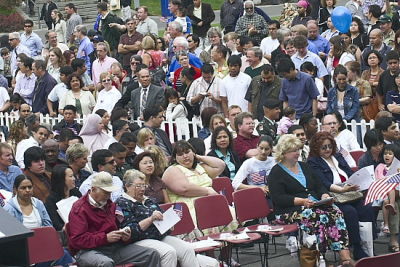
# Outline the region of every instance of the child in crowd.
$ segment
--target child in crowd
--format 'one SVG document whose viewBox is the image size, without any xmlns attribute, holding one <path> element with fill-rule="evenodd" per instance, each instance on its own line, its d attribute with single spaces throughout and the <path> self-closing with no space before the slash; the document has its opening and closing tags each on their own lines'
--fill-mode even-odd
<svg viewBox="0 0 400 267">
<path fill-rule="evenodd" d="M 165 92 L 165 98 L 167 103 L 166 115 L 166 119 L 167 121 L 171 120 L 175 120 L 179 118 L 186 118 L 188 114 L 186 109 L 182 102 L 179 100 L 179 96 L 178 92 L 170 88 L 167 88 Z"/>
<path fill-rule="evenodd" d="M 287 134 L 288 130 L 291 126 L 295 124 L 296 120 L 296 112 L 294 108 L 291 107 L 287 107 L 283 109 L 283 116 L 281 119 L 278 124 L 277 133 L 279 135 Z"/>
<path fill-rule="evenodd" d="M 399 219 L 398 214 L 399 210 L 399 203 L 395 200 L 399 198 L 398 186 L 397 188 L 389 192 L 388 198 L 384 200 L 382 205 L 384 225 L 382 231 L 383 233 L 390 234 L 390 243 L 389 250 L 392 252 L 397 252 L 400 250 L 397 235 L 398 235 L 399 227 L 394 225 L 399 224 Z M 376 179 L 380 179 L 386 176 L 390 168 L 395 168 L 391 165 L 396 157 L 396 159 L 400 158 L 400 149 L 394 144 L 386 144 L 384 150 L 384 162 L 378 165 L 375 170 L 375 175 Z"/>
</svg>

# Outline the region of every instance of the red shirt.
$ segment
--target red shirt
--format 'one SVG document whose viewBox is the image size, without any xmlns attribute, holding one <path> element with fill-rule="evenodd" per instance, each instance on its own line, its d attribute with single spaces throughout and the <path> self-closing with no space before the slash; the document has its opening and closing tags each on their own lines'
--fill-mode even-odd
<svg viewBox="0 0 400 267">
<path fill-rule="evenodd" d="M 242 161 L 244 161 L 246 158 L 246 153 L 248 150 L 256 148 L 259 141 L 260 136 L 251 135 L 251 137 L 249 138 L 244 137 L 238 134 L 236 138 L 233 141 L 234 149 L 239 156 Z"/>
<path fill-rule="evenodd" d="M 107 240 L 107 233 L 119 229 L 117 224 L 115 212 L 117 206 L 109 199 L 104 208 L 99 208 L 95 207 L 89 203 L 88 193 L 74 203 L 69 215 L 69 221 L 67 231 L 70 251 L 74 254 L 83 249 L 94 249 L 98 247 L 110 244 Z"/>
</svg>

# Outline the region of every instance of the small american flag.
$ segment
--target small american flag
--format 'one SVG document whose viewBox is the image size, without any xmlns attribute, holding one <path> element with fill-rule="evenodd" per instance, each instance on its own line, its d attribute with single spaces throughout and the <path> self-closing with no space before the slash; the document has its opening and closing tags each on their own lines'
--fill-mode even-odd
<svg viewBox="0 0 400 267">
<path fill-rule="evenodd" d="M 176 203 L 174 206 L 174 208 L 173 208 L 176 213 L 177 213 L 180 218 L 184 217 L 183 216 L 183 208 L 181 204 Z"/>
<path fill-rule="evenodd" d="M 380 199 L 384 199 L 390 191 L 394 189 L 400 181 L 400 173 L 397 173 L 397 174 L 387 177 L 375 180 L 370 186 L 368 190 L 364 205 L 366 205 L 376 200 Z"/>
<path fill-rule="evenodd" d="M 266 170 L 262 170 L 257 172 L 249 174 L 248 179 L 248 184 L 257 185 L 262 185 L 267 184 L 266 181 Z"/>
<path fill-rule="evenodd" d="M 117 219 L 120 223 L 124 220 L 124 216 L 122 210 L 119 206 L 117 206 L 115 212 L 115 214 Z"/>
</svg>

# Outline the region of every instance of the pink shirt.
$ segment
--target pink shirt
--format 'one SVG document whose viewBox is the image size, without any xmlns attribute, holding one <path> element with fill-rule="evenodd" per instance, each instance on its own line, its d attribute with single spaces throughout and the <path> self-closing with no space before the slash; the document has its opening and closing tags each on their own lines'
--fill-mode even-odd
<svg viewBox="0 0 400 267">
<path fill-rule="evenodd" d="M 100 81 L 100 74 L 104 72 L 109 72 L 111 66 L 114 62 L 118 62 L 116 59 L 108 56 L 107 55 L 103 61 L 101 61 L 98 59 L 97 59 L 93 62 L 92 69 L 92 78 L 95 85 L 97 85 Z"/>
</svg>

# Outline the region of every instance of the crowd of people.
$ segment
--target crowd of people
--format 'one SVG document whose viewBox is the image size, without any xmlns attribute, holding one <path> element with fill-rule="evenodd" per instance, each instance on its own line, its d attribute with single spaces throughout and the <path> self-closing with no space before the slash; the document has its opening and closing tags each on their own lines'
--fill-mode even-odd
<svg viewBox="0 0 400 267">
<path fill-rule="evenodd" d="M 400 8 L 385 1 L 349 0 L 345 6 L 353 13 L 349 32 L 338 32 L 331 19 L 336 0 L 309 1 L 301 0 L 284 10 L 281 21 L 273 20 L 250 0 L 225 0 L 220 9 L 220 27 L 211 27 L 215 15 L 211 5 L 198 0 L 170 0 L 168 8 L 172 15 L 164 20 L 165 32 L 160 36 L 158 25 L 149 15 L 150 10 L 144 5 L 132 10 L 130 1 L 101 1 L 97 4 L 98 16 L 93 26 L 84 26 L 75 4 L 65 3 L 65 18 L 56 3 L 49 0 L 43 5 L 41 17 L 49 28 L 43 41 L 33 30 L 33 20 L 25 20 L 23 33 L 11 32 L 0 45 L 0 112 L 9 113 L 13 119 L 11 126 L 0 125 L 0 205 L 28 228 L 51 226 L 68 238 L 64 256 L 56 262 L 64 267 L 76 261 L 81 266 L 110 266 L 131 262 L 138 266 L 219 266 L 218 259 L 238 266 L 223 249 L 219 259 L 197 254 L 178 237 L 160 233 L 152 222 L 163 219 L 161 203 L 185 202 L 196 225 L 194 201 L 198 197 L 219 194 L 212 187 L 212 180 L 228 176 L 234 190 L 261 188 L 274 212 L 269 223 L 297 223 L 304 234 L 319 237 L 307 250 L 338 250 L 343 266 L 352 266 L 354 261 L 371 255 L 362 248 L 359 222 L 370 222 L 374 239 L 380 230 L 377 224 L 379 209 L 383 211 L 383 232 L 390 235 L 389 251 L 400 251 L 398 240 L 400 205 L 399 188 L 392 190 L 386 198 L 366 205 L 358 186 L 345 183 L 357 169 L 374 165 L 376 180 L 385 177 L 400 156 L 400 137 L 397 124 L 400 120 Z M 73 196 L 80 199 L 73 205 L 67 225 L 57 212 L 57 202 Z M 359 197 L 347 202 L 331 201 L 321 206 L 314 206 L 317 201 L 350 191 Z M 350 121 L 375 120 L 364 135 L 347 127 Z M 188 128 L 188 121 L 197 117 L 201 122 L 196 132 Z M 44 114 L 58 120 L 52 125 L 40 122 Z M 171 144 L 176 138 L 178 129 L 185 128 L 183 139 Z M 362 146 L 367 148 L 360 158 L 351 156 L 353 151 L 362 151 Z M 224 230 L 235 230 L 239 225 L 235 220 Z M 175 124 L 168 129 L 161 126 L 165 122 Z M 197 237 L 202 234 L 196 230 L 189 237 Z"/>
</svg>

